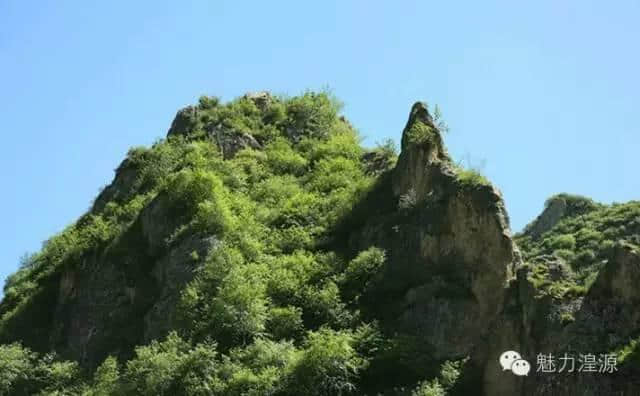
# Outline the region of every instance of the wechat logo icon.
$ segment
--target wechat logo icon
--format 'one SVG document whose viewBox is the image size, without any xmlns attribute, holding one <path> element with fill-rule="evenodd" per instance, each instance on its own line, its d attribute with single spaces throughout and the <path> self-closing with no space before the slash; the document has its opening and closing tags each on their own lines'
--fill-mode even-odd
<svg viewBox="0 0 640 396">
<path fill-rule="evenodd" d="M 515 351 L 507 351 L 500 354 L 499 362 L 501 366 L 503 371 L 510 370 L 514 375 L 519 376 L 527 376 L 530 371 L 531 367 L 529 362 L 523 359 L 519 353 Z"/>
</svg>

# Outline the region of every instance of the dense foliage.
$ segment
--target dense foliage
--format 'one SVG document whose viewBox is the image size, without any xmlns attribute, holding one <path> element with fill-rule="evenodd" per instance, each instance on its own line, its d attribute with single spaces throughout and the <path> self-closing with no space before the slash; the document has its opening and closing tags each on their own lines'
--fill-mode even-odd
<svg viewBox="0 0 640 396">
<path fill-rule="evenodd" d="M 606 262 L 615 243 L 621 241 L 640 246 L 640 202 L 634 201 L 623 204 L 601 205 L 587 198 L 565 194 L 561 194 L 548 199 L 546 207 L 554 200 L 563 199 L 567 204 L 567 208 L 562 219 L 548 231 L 536 238 L 528 234 L 526 228 L 524 233 L 516 237 L 526 262 L 532 267 L 534 283 L 541 293 L 558 298 L 565 296 L 569 298 L 585 294 L 596 278 L 598 272 Z M 550 270 L 561 272 L 555 281 Z M 551 262 L 556 268 L 548 268 Z"/>
<path fill-rule="evenodd" d="M 42 251 L 24 258 L 20 269 L 7 279 L 0 308 L 0 395 L 318 395 L 393 394 L 423 396 L 452 393 L 467 359 L 437 362 L 415 337 L 390 332 L 364 312 L 363 301 L 371 298 L 387 264 L 387 252 L 375 245 L 356 253 L 345 248 L 343 221 L 370 214 L 357 205 L 384 182 L 397 160 L 396 146 L 389 141 L 370 151 L 361 147 L 357 131 L 339 115 L 340 105 L 330 94 L 309 92 L 297 97 L 245 96 L 225 104 L 212 97 L 202 97 L 197 105 L 179 111 L 167 137 L 148 148 L 133 148 L 117 170 L 114 182 L 103 190 L 88 213 L 43 245 Z M 108 261 L 124 274 L 124 281 L 141 286 L 142 303 L 132 298 L 134 311 L 144 302 L 144 288 L 157 259 L 207 236 L 215 240 L 206 251 L 188 249 L 195 275 L 179 290 L 172 326 L 146 344 L 131 328 L 117 329 L 134 343 L 105 347 L 100 363 L 92 366 L 55 353 L 51 340 L 56 316 L 55 303 L 70 285 L 69 274 L 86 279 Z M 536 240 L 525 234 L 516 237 L 541 292 L 561 297 L 586 291 L 613 241 L 621 239 L 640 244 L 640 203 L 603 206 L 581 198 L 562 196 L 570 201 L 568 216 Z M 406 132 L 411 143 L 425 144 L 447 128 L 436 113 L 436 129 L 419 122 Z M 479 172 L 455 167 L 457 184 L 465 188 L 490 185 Z M 548 257 L 559 258 L 571 276 L 556 282 L 549 277 Z M 392 204 L 406 214 L 418 203 L 413 189 Z"/>
<path fill-rule="evenodd" d="M 332 230 L 374 184 L 377 176 L 393 166 L 397 153 L 391 142 L 369 151 L 360 147 L 358 133 L 339 115 L 339 103 L 326 93 L 309 93 L 293 98 L 270 98 L 262 104 L 246 96 L 222 105 L 217 98 L 202 97 L 198 106 L 181 112 L 168 137 L 149 148 L 133 148 L 117 171 L 116 181 L 101 193 L 90 212 L 44 244 L 42 251 L 26 259 L 21 269 L 7 280 L 0 309 L 0 340 L 9 343 L 0 347 L 0 394 L 76 394 L 97 395 L 120 394 L 321 395 L 358 393 L 360 379 L 378 353 L 392 354 L 397 341 L 387 340 L 375 323 L 368 323 L 359 316 L 358 299 L 385 263 L 385 252 L 375 246 L 351 258 L 332 247 Z M 146 255 L 134 255 L 142 210 L 161 201 L 168 206 L 173 230 L 158 249 L 168 250 L 192 235 L 215 235 L 220 243 L 203 257 L 194 250 L 193 259 L 199 263 L 196 276 L 180 293 L 177 327 L 164 338 L 136 348 L 129 360 L 110 355 L 94 371 L 49 353 L 46 330 L 53 314 L 42 307 L 58 292 L 56 285 L 65 270 L 91 271 L 93 253 L 114 255 L 133 277 L 148 266 Z M 246 146 L 228 156 L 222 142 L 249 134 L 260 144 L 260 149 Z M 430 378 L 410 377 L 406 392 L 415 386 L 415 394 L 429 394 L 428 385 L 443 390 L 436 380 L 431 384 L 417 382 Z M 384 370 L 384 358 L 375 367 Z M 18 338 L 27 346 L 11 342 Z M 392 378 L 386 386 L 396 386 Z"/>
</svg>

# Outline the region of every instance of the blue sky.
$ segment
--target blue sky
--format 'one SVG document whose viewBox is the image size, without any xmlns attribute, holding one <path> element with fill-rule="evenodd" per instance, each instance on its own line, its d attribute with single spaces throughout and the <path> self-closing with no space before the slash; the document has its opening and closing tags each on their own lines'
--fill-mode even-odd
<svg viewBox="0 0 640 396">
<path fill-rule="evenodd" d="M 21 254 L 38 250 L 42 242 L 84 213 L 102 186 L 112 181 L 113 171 L 131 146 L 148 145 L 164 135 L 177 109 L 208 93 L 229 100 L 248 91 L 266 90 L 290 94 L 329 86 L 345 103 L 344 113 L 364 135 L 368 146 L 389 137 L 398 140 L 412 103 L 419 99 L 439 104 L 451 129 L 445 141 L 455 158 L 469 157 L 473 166 L 486 162 L 483 171 L 503 192 L 514 230 L 519 230 L 542 210 L 544 199 L 557 192 L 581 193 L 603 202 L 638 200 L 640 135 L 637 118 L 640 95 L 640 2 L 540 1 L 525 6 L 512 1 L 482 2 L 371 1 L 271 2 L 215 1 L 176 2 L 154 1 L 33 1 L 1 0 L 0 5 L 0 170 L 4 187 L 0 199 L 4 227 L 0 227 L 0 280 L 16 269 Z"/>
</svg>

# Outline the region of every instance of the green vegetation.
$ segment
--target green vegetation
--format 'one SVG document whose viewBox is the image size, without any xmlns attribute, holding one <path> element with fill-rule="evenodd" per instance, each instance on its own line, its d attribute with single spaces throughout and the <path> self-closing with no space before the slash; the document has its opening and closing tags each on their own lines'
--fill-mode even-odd
<svg viewBox="0 0 640 396">
<path fill-rule="evenodd" d="M 417 144 L 423 144 L 431 141 L 435 134 L 436 133 L 431 126 L 419 121 L 414 122 L 410 128 L 407 132 L 407 136 L 410 143 Z"/>
<path fill-rule="evenodd" d="M 460 376 L 462 368 L 467 363 L 468 358 L 456 361 L 447 361 L 441 366 L 440 375 L 436 378 L 429 381 L 423 381 L 412 391 L 411 396 L 443 396 L 447 394 L 447 392 L 451 390 Z"/>
<path fill-rule="evenodd" d="M 395 303 L 404 301 L 406 292 L 387 276 L 396 264 L 416 278 L 412 261 L 389 263 L 388 246 L 375 235 L 355 235 L 363 240 L 351 241 L 344 229 L 365 223 L 374 214 L 384 213 L 370 233 L 413 232 L 403 221 L 417 213 L 418 197 L 413 188 L 399 198 L 391 194 L 391 173 L 399 153 L 391 140 L 368 151 L 361 146 L 358 132 L 340 116 L 340 104 L 330 94 L 309 92 L 292 98 L 250 94 L 227 103 L 207 96 L 179 112 L 166 138 L 147 148 L 133 148 L 118 168 L 114 182 L 100 193 L 89 212 L 44 244 L 40 252 L 25 257 L 20 269 L 7 279 L 0 308 L 0 395 L 347 395 L 358 394 L 453 395 L 467 359 L 452 362 L 437 358 L 421 335 L 393 327 L 401 313 Z M 537 240 L 525 233 L 516 237 L 531 270 L 530 279 L 540 294 L 561 300 L 585 295 L 616 240 L 640 244 L 640 203 L 605 206 L 580 197 L 560 195 L 567 203 L 567 215 Z M 428 143 L 447 128 L 436 111 L 436 128 L 417 121 L 406 133 L 412 143 Z M 456 188 L 475 189 L 491 184 L 478 171 L 456 167 Z M 442 299 L 470 292 L 429 274 L 435 295 Z M 558 320 L 567 326 L 576 320 L 572 313 L 563 311 Z M 426 280 L 406 279 L 416 293 Z"/>
<path fill-rule="evenodd" d="M 552 228 L 535 240 L 525 231 L 515 238 L 522 251 L 524 259 L 532 265 L 532 282 L 544 294 L 549 294 L 557 298 L 581 296 L 586 293 L 609 256 L 614 243 L 621 240 L 636 245 L 640 244 L 640 202 L 634 201 L 623 204 L 604 205 L 598 204 L 587 198 L 565 194 L 560 194 L 547 200 L 546 206 L 559 199 L 565 200 L 567 207 L 564 217 Z M 563 267 L 561 279 L 553 280 L 548 267 L 550 260 Z"/>
<path fill-rule="evenodd" d="M 0 308 L 0 370 L 0 394 L 165 395 L 344 395 L 357 393 L 375 360 L 374 374 L 397 363 L 383 356 L 402 356 L 402 362 L 420 361 L 420 350 L 394 340 L 360 315 L 359 299 L 378 283 L 386 262 L 385 251 L 374 246 L 356 254 L 333 249 L 332 244 L 343 245 L 332 232 L 374 186 L 378 175 L 392 168 L 398 155 L 395 146 L 388 142 L 368 152 L 362 148 L 356 131 L 339 116 L 339 103 L 327 93 L 307 93 L 296 98 L 267 97 L 260 101 L 245 96 L 223 105 L 217 98 L 201 97 L 198 105 L 179 112 L 166 140 L 157 141 L 151 148 L 133 148 L 118 169 L 114 183 L 103 190 L 89 213 L 44 244 L 42 251 L 25 259 L 25 265 L 7 280 Z M 50 329 L 55 319 L 55 302 L 60 296 L 60 279 L 105 270 L 123 272 L 135 289 L 136 302 L 131 309 L 142 309 L 145 299 L 157 298 L 153 286 L 144 283 L 158 258 L 200 236 L 215 236 L 217 242 L 205 253 L 190 246 L 187 251 L 188 262 L 196 267 L 195 276 L 179 290 L 174 318 L 164 336 L 145 345 L 134 330 L 121 329 L 123 336 L 134 341 L 129 351 L 117 345 L 105 349 L 97 365 L 83 366 L 51 353 Z M 382 390 L 400 386 L 415 387 L 419 381 L 431 381 L 417 366 L 411 375 L 376 385 Z M 249 135 L 259 143 L 231 147 Z M 421 128 L 415 138 L 429 138 L 430 128 Z M 449 377 L 438 378 L 444 391 L 453 380 Z M 130 317 L 122 324 L 142 319 Z M 115 290 L 120 285 L 104 285 Z"/>
<path fill-rule="evenodd" d="M 456 174 L 456 178 L 460 185 L 466 187 L 487 186 L 491 185 L 490 181 L 478 171 L 473 169 L 466 169 L 458 168 Z"/>
</svg>

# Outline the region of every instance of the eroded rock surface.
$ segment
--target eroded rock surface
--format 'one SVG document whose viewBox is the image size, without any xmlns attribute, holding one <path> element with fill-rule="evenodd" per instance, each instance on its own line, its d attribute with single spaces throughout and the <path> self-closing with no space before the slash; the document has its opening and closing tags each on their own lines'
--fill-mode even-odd
<svg viewBox="0 0 640 396">
<path fill-rule="evenodd" d="M 371 245 L 383 246 L 390 256 L 382 279 L 372 299 L 382 304 L 385 309 L 373 310 L 382 317 L 389 331 L 398 332 L 418 338 L 436 360 L 458 359 L 470 355 L 477 370 L 482 370 L 489 353 L 480 348 L 494 327 L 504 327 L 502 314 L 509 284 L 521 259 L 511 237 L 508 221 L 500 191 L 490 185 L 471 185 L 460 183 L 457 172 L 444 148 L 441 135 L 424 105 L 417 102 L 413 107 L 402 137 L 402 151 L 385 191 L 378 193 L 397 203 L 395 208 L 370 220 L 353 240 L 359 250 Z M 513 330 L 513 335 L 501 335 L 507 343 L 518 339 L 520 331 Z M 411 133 L 417 130 L 421 132 L 416 136 Z"/>
</svg>

